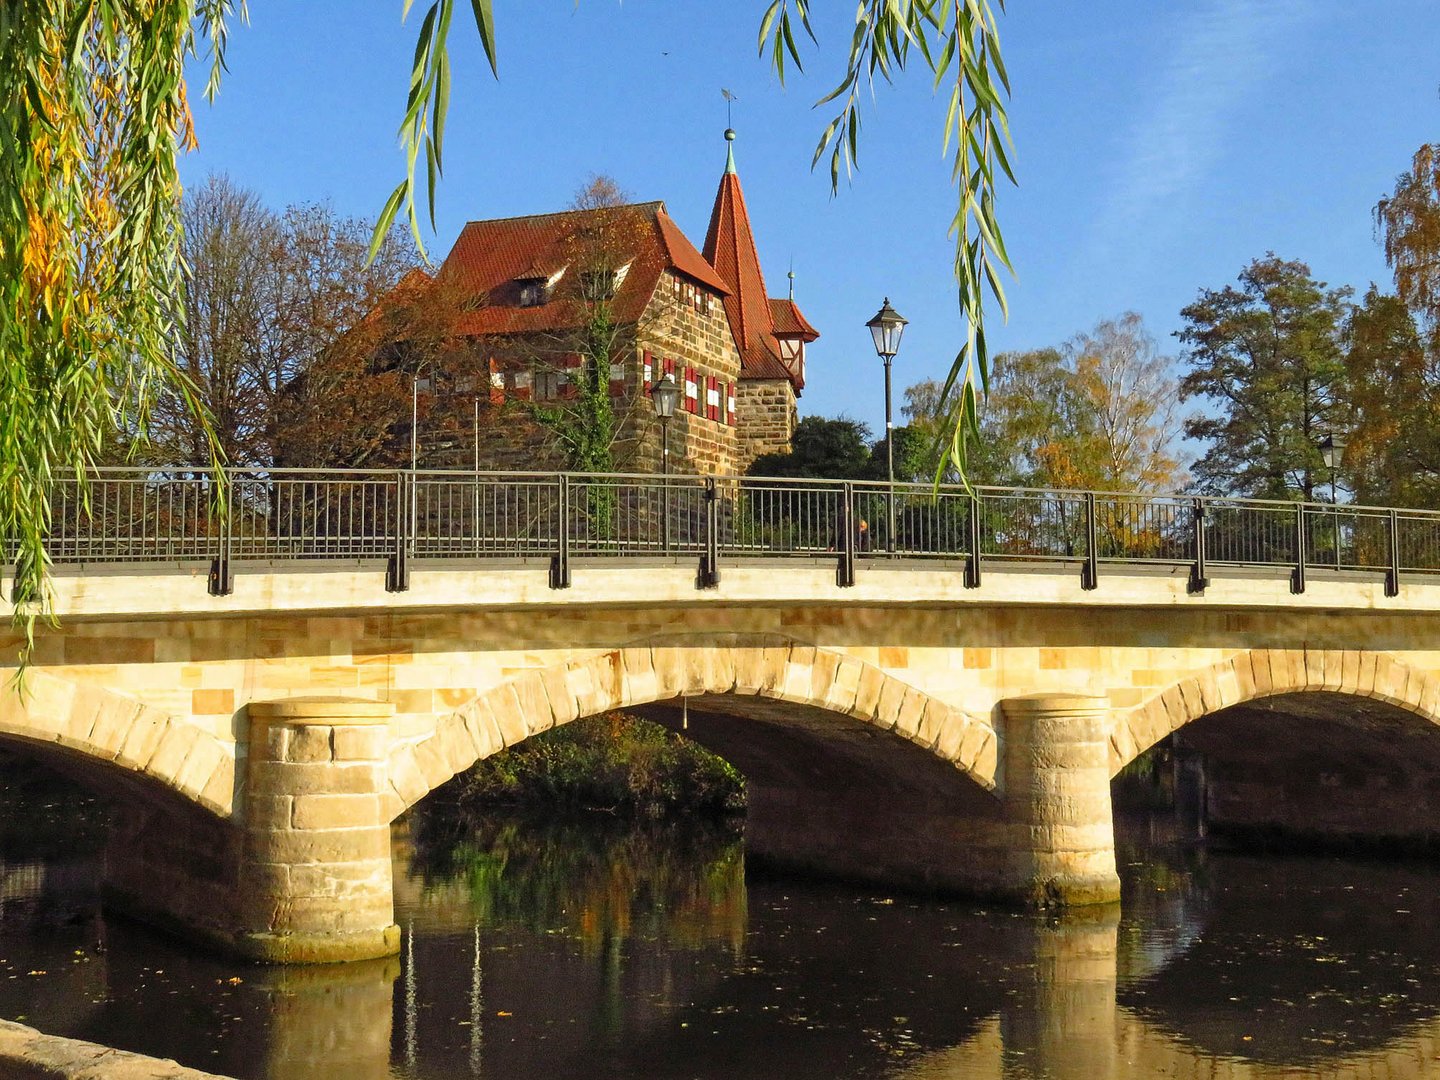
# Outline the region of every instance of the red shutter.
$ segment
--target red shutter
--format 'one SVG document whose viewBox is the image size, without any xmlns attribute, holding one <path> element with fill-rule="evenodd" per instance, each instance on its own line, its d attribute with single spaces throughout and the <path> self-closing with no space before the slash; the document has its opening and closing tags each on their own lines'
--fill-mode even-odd
<svg viewBox="0 0 1440 1080">
<path fill-rule="evenodd" d="M 696 370 L 691 366 L 687 365 L 684 370 L 684 398 L 686 411 L 694 414 L 698 412 L 698 391 Z"/>
<path fill-rule="evenodd" d="M 714 421 L 720 421 L 719 383 L 717 378 L 713 376 L 707 376 L 705 382 L 705 414 L 707 419 Z"/>
<path fill-rule="evenodd" d="M 725 408 L 728 423 L 733 427 L 736 423 L 736 406 L 735 401 L 737 392 L 735 383 L 728 383 L 726 387 Z"/>
<path fill-rule="evenodd" d="M 668 374 L 674 376 L 676 368 L 676 361 L 672 358 L 667 358 L 662 360 L 662 376 Z"/>
<path fill-rule="evenodd" d="M 487 361 L 489 385 L 488 389 L 489 402 L 494 405 L 503 404 L 505 400 L 504 377 L 497 362 L 493 357 Z"/>
</svg>

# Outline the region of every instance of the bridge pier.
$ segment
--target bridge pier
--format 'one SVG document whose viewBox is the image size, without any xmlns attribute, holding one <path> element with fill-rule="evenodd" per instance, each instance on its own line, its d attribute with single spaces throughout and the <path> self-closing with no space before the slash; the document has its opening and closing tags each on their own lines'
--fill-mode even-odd
<svg viewBox="0 0 1440 1080">
<path fill-rule="evenodd" d="M 264 962 L 309 963 L 370 959 L 398 953 L 400 933 L 394 922 L 389 822 L 385 806 L 387 727 L 393 704 L 332 699 L 295 699 L 249 705 L 250 735 L 237 950 Z"/>
<path fill-rule="evenodd" d="M 1073 694 L 1041 694 L 1006 699 L 1000 703 L 1004 718 L 1003 801 L 1008 837 L 1006 860 L 1007 891 L 1030 906 L 1043 907 L 1114 903 L 1120 900 L 1120 884 L 1116 868 L 1108 754 L 1108 700 L 1103 697 Z"/>
</svg>

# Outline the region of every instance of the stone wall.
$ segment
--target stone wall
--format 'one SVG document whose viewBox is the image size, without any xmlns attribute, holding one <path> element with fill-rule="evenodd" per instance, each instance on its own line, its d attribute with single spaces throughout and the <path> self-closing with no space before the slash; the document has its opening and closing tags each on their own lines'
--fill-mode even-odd
<svg viewBox="0 0 1440 1080">
<path fill-rule="evenodd" d="M 741 473 L 745 472 L 756 457 L 764 454 L 789 452 L 797 420 L 797 400 L 793 385 L 787 380 L 745 379 L 740 384 L 737 410 L 739 417 L 736 468 Z"/>
<path fill-rule="evenodd" d="M 616 336 L 616 354 L 624 368 L 623 393 L 616 379 L 611 399 L 617 420 L 617 436 L 611 452 L 618 472 L 659 473 L 661 428 L 646 393 L 644 363 L 647 353 L 652 359 L 652 380 L 661 377 L 664 360 L 672 360 L 683 395 L 670 429 L 671 468 L 677 473 L 730 474 L 735 468 L 736 427 L 725 415 L 725 387 L 738 381 L 739 354 L 720 300 L 714 296 L 708 304 L 694 288 L 677 293 L 675 276 L 664 273 L 637 326 L 622 327 Z M 565 464 L 555 432 L 532 419 L 522 401 L 538 402 L 563 414 L 571 407 L 563 389 L 559 398 L 536 399 L 537 373 L 564 373 L 564 357 L 579 352 L 579 332 L 562 332 L 525 339 L 487 340 L 482 345 L 505 388 L 481 388 L 479 427 L 479 464 L 483 470 L 511 471 L 560 470 Z M 421 463 L 432 468 L 473 468 L 476 459 L 473 414 L 464 415 L 477 391 L 470 387 L 436 406 L 432 421 L 421 420 Z M 714 376 L 721 385 L 722 419 L 706 418 L 704 377 Z M 687 413 L 683 396 L 685 367 L 695 367 L 699 377 L 697 413 Z M 514 388 L 517 372 L 531 380 L 523 392 Z"/>
</svg>

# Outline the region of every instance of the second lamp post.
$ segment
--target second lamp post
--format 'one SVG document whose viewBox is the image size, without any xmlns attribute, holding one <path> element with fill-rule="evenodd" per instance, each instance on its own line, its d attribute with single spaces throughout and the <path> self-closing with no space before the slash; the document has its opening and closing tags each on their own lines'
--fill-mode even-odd
<svg viewBox="0 0 1440 1080">
<path fill-rule="evenodd" d="M 896 524 L 891 369 L 893 358 L 897 354 L 904 328 L 909 322 L 892 309 L 887 296 L 879 312 L 866 324 L 870 330 L 876 351 L 884 363 L 885 405 L 885 434 L 887 450 L 887 527 L 885 541 L 887 552 L 894 552 L 896 542 Z"/>
<path fill-rule="evenodd" d="M 669 450 L 668 427 L 678 405 L 680 390 L 673 376 L 667 373 L 652 385 L 650 393 L 656 414 L 661 423 L 662 435 L 662 508 L 662 550 L 668 552 L 670 548 L 669 477 Z"/>
</svg>

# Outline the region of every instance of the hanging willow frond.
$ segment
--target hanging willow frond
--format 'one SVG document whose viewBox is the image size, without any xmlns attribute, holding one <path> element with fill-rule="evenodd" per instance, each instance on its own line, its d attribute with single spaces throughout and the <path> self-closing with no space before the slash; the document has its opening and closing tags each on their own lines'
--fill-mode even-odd
<svg viewBox="0 0 1440 1080">
<path fill-rule="evenodd" d="M 834 89 L 817 103 L 817 107 L 840 101 L 840 108 L 822 132 L 811 164 L 818 166 L 828 153 L 832 192 L 838 190 L 842 168 L 848 179 L 858 164 L 861 90 L 872 89 L 877 78 L 891 82 L 917 50 L 933 74 L 936 91 L 949 84 L 949 103 L 943 133 L 943 152 L 952 155 L 952 181 L 957 189 L 957 208 L 949 228 L 956 245 L 954 268 L 959 304 L 966 326 L 966 341 L 955 357 L 944 386 L 939 408 L 956 416 L 948 461 L 965 478 L 968 440 L 979 438 L 978 394 L 988 391 L 990 365 L 984 318 L 987 292 L 1006 316 L 1007 301 L 998 270 L 1013 272 L 995 209 L 999 178 L 1015 183 L 1009 156 L 1012 151 L 1005 105 L 1011 89 L 1001 54 L 996 13 L 987 0 L 860 0 L 845 73 Z M 762 19 L 758 43 L 783 81 L 787 59 L 800 67 L 794 22 L 813 40 L 809 0 L 773 0 Z M 936 482 L 948 465 L 942 460 Z"/>
<path fill-rule="evenodd" d="M 36 619 L 50 614 L 46 545 L 54 482 L 73 477 L 85 493 L 86 475 L 105 447 L 141 438 L 157 387 L 164 383 L 188 391 L 174 364 L 181 279 L 178 251 L 180 187 L 176 172 L 177 151 L 193 142 L 183 71 L 184 57 L 194 48 L 195 0 L 24 0 L 0 6 L 0 403 L 0 539 L 16 572 L 11 599 L 28 656 Z M 223 0 L 205 0 L 212 27 L 234 6 Z M 214 39 L 219 64 L 225 37 L 221 29 Z"/>
</svg>

